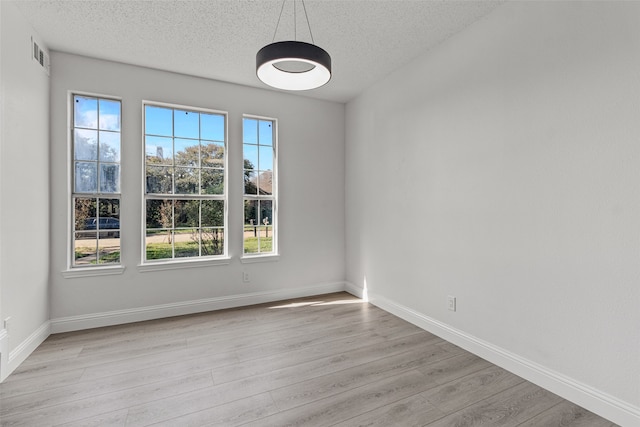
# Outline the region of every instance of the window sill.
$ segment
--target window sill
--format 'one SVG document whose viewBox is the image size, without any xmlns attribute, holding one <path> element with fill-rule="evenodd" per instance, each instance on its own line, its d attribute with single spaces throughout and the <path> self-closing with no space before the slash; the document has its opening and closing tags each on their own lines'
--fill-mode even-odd
<svg viewBox="0 0 640 427">
<path fill-rule="evenodd" d="M 112 266 L 84 268 L 75 268 L 66 270 L 61 272 L 62 276 L 67 279 L 72 278 L 91 277 L 123 274 L 125 267 L 120 265 L 116 266 Z"/>
<path fill-rule="evenodd" d="M 281 255 L 278 254 L 271 254 L 267 255 L 246 255 L 240 259 L 241 263 L 246 264 L 252 263 L 271 262 L 278 261 Z"/>
<path fill-rule="evenodd" d="M 154 263 L 147 263 L 138 265 L 138 272 L 146 272 L 170 270 L 191 268 L 215 266 L 216 265 L 229 265 L 232 258 L 226 257 L 224 258 L 189 260 L 171 261 L 165 261 Z"/>
</svg>

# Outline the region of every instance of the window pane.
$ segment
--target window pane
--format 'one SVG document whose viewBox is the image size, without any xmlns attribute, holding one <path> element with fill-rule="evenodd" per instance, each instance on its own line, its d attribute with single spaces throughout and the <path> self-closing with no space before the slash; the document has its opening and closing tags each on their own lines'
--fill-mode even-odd
<svg viewBox="0 0 640 427">
<path fill-rule="evenodd" d="M 258 226 L 258 200 L 244 200 L 244 224 L 247 226 Z"/>
<path fill-rule="evenodd" d="M 203 139 L 215 141 L 225 141 L 224 134 L 224 116 L 222 115 L 200 113 L 200 123 L 201 129 L 200 138 Z"/>
<path fill-rule="evenodd" d="M 75 232 L 74 249 L 74 265 L 78 266 L 95 264 L 97 259 L 97 248 L 98 242 L 96 232 Z"/>
<path fill-rule="evenodd" d="M 169 230 L 147 230 L 145 244 L 146 260 L 170 259 L 173 257 L 173 233 Z"/>
<path fill-rule="evenodd" d="M 221 226 L 220 228 L 203 228 L 201 232 L 201 251 L 203 256 L 207 256 L 222 255 L 224 252 L 224 230 Z"/>
<path fill-rule="evenodd" d="M 261 195 L 273 195 L 273 173 L 270 171 L 264 171 L 259 173 L 258 180 L 259 189 L 258 193 Z"/>
<path fill-rule="evenodd" d="M 245 237 L 243 246 L 244 248 L 244 253 L 258 253 L 258 246 L 259 242 L 257 237 L 250 237 L 253 236 L 253 231 L 249 230 L 249 232 L 247 227 L 245 227 Z"/>
<path fill-rule="evenodd" d="M 219 143 L 207 142 L 203 141 L 201 149 L 201 167 L 209 167 L 224 168 L 224 161 L 225 149 L 223 143 Z"/>
<path fill-rule="evenodd" d="M 259 221 L 261 225 L 267 226 L 273 224 L 273 210 L 272 208 L 273 202 L 268 200 L 264 200 L 259 203 L 260 210 L 259 215 Z"/>
<path fill-rule="evenodd" d="M 174 110 L 174 137 L 196 138 L 195 139 L 199 138 L 199 115 L 198 113 L 181 110 Z"/>
<path fill-rule="evenodd" d="M 200 200 L 175 200 L 175 228 L 188 227 L 199 227 L 200 219 Z"/>
<path fill-rule="evenodd" d="M 258 147 L 254 145 L 249 145 L 245 144 L 244 146 L 243 144 L 244 166 L 245 169 L 258 169 Z"/>
<path fill-rule="evenodd" d="M 201 226 L 203 227 L 224 226 L 224 200 L 203 200 L 201 203 Z"/>
<path fill-rule="evenodd" d="M 120 107 L 121 103 L 119 101 L 100 99 L 99 102 L 99 128 L 103 130 L 120 131 L 120 115 L 121 117 Z"/>
<path fill-rule="evenodd" d="M 74 182 L 75 180 L 74 192 L 79 193 L 97 192 L 97 163 L 91 162 L 76 162 L 75 167 Z"/>
<path fill-rule="evenodd" d="M 100 191 L 104 193 L 120 193 L 120 164 L 100 164 Z"/>
<path fill-rule="evenodd" d="M 263 253 L 268 252 L 273 252 L 273 226 L 263 227 L 265 226 L 259 228 L 259 252 Z"/>
<path fill-rule="evenodd" d="M 111 162 L 115 163 L 120 162 L 120 133 L 104 131 L 99 131 L 100 143 L 100 157 L 99 161 Z"/>
<path fill-rule="evenodd" d="M 97 198 L 76 198 L 74 202 L 74 214 L 75 230 L 96 230 L 96 220 L 97 214 L 96 215 Z"/>
<path fill-rule="evenodd" d="M 86 128 L 97 129 L 97 99 L 90 97 L 74 96 L 74 127 L 82 127 Z"/>
<path fill-rule="evenodd" d="M 74 129 L 74 156 L 75 160 L 84 160 L 97 161 L 97 131 L 93 130 L 79 129 Z"/>
<path fill-rule="evenodd" d="M 259 202 L 256 200 L 244 200 L 244 230 L 243 239 L 244 253 L 258 253 L 258 218 Z"/>
<path fill-rule="evenodd" d="M 250 170 L 244 170 L 244 178 L 245 194 L 250 195 L 257 195 L 257 172 Z"/>
<path fill-rule="evenodd" d="M 200 248 L 200 235 L 198 229 L 181 229 L 174 232 L 174 249 L 176 258 L 187 257 L 198 257 Z"/>
<path fill-rule="evenodd" d="M 103 234 L 110 237 L 119 237 L 120 225 L 119 215 L 120 211 L 120 199 L 113 199 L 99 198 L 99 213 L 98 230 L 107 232 Z M 102 233 L 99 237 L 103 237 Z"/>
<path fill-rule="evenodd" d="M 175 194 L 198 194 L 199 187 L 198 184 L 198 170 L 194 168 L 183 168 L 175 167 Z"/>
<path fill-rule="evenodd" d="M 172 175 L 173 169 L 172 167 L 156 166 L 147 166 L 146 171 L 146 187 L 147 193 L 158 194 L 172 194 Z"/>
<path fill-rule="evenodd" d="M 258 169 L 263 170 L 273 170 L 273 148 L 269 147 L 259 146 L 259 164 Z"/>
<path fill-rule="evenodd" d="M 260 120 L 259 123 L 259 139 L 258 141 L 260 145 L 264 145 L 271 146 L 273 145 L 273 138 L 272 121 L 264 121 Z"/>
<path fill-rule="evenodd" d="M 175 164 L 179 165 L 197 167 L 199 166 L 200 149 L 198 140 L 184 139 L 176 138 L 174 143 L 175 149 Z"/>
<path fill-rule="evenodd" d="M 161 200 L 153 199 L 151 200 L 147 200 L 146 205 L 146 228 L 148 229 L 173 228 L 173 200 Z"/>
<path fill-rule="evenodd" d="M 119 235 L 112 235 L 106 238 L 102 237 L 102 233 L 100 233 L 100 237 L 98 241 L 98 255 L 97 264 L 120 264 L 120 240 Z"/>
<path fill-rule="evenodd" d="M 145 132 L 146 134 L 162 136 L 173 136 L 173 113 L 172 109 L 146 105 L 145 108 Z"/>
<path fill-rule="evenodd" d="M 145 155 L 147 164 L 158 164 L 173 165 L 173 139 L 171 138 L 149 136 L 145 136 Z"/>
<path fill-rule="evenodd" d="M 215 169 L 202 169 L 201 171 L 202 185 L 201 194 L 224 194 L 224 171 Z"/>
<path fill-rule="evenodd" d="M 254 119 L 245 118 L 243 121 L 243 142 L 246 144 L 258 144 L 258 121 Z"/>
</svg>

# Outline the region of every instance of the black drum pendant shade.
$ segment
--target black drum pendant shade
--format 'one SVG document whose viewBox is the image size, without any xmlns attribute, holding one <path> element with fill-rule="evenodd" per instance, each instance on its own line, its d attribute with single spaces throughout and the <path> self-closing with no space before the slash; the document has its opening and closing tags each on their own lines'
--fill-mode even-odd
<svg viewBox="0 0 640 427">
<path fill-rule="evenodd" d="M 315 45 L 298 41 L 282 41 L 267 45 L 258 51 L 256 58 L 256 71 L 258 78 L 266 84 L 279 89 L 292 90 L 308 90 L 323 86 L 331 79 L 331 57 L 325 50 Z"/>
<path fill-rule="evenodd" d="M 325 50 L 313 44 L 313 38 L 306 13 L 306 8 L 302 0 L 305 16 L 311 37 L 312 43 L 308 43 L 300 41 L 285 41 L 273 42 L 259 50 L 256 56 L 256 73 L 258 78 L 267 85 L 279 89 L 297 91 L 314 89 L 324 85 L 331 79 L 331 57 Z M 280 14 L 281 18 L 286 0 L 284 0 Z M 295 19 L 295 0 L 294 1 L 294 21 Z M 280 21 L 280 17 L 276 29 L 276 34 Z"/>
</svg>

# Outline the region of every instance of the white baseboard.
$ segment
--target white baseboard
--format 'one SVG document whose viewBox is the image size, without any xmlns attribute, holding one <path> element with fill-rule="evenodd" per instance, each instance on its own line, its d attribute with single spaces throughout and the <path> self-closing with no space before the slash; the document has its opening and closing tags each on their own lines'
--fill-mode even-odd
<svg viewBox="0 0 640 427">
<path fill-rule="evenodd" d="M 8 361 L 9 357 L 8 344 L 8 334 L 5 328 L 0 331 L 0 384 L 9 374 Z"/>
<path fill-rule="evenodd" d="M 640 408 L 552 370 L 504 349 L 470 335 L 464 332 L 386 298 L 369 293 L 368 296 L 371 303 L 388 312 L 397 316 L 509 371 L 562 397 L 624 427 L 631 426 L 640 426 Z M 344 290 L 359 289 L 347 282 Z"/>
<path fill-rule="evenodd" d="M 6 378 L 40 345 L 47 339 L 51 332 L 51 326 L 49 321 L 46 321 L 25 340 L 9 353 L 5 360 L 2 361 L 3 365 L 0 369 L 1 370 L 1 374 L 0 383 Z M 5 340 L 0 335 L 0 340 L 5 342 L 1 345 L 5 348 L 0 347 L 2 351 L 2 357 L 4 360 L 6 351 L 4 350 L 8 348 L 8 334 L 5 334 Z"/>
<path fill-rule="evenodd" d="M 244 306 L 302 297 L 318 295 L 335 292 L 345 291 L 345 282 L 334 282 L 297 288 L 243 294 L 166 304 L 75 316 L 51 319 L 51 333 L 60 333 L 155 319 Z"/>
<path fill-rule="evenodd" d="M 345 282 L 344 287 L 344 291 L 345 291 L 357 297 L 366 301 L 368 301 L 368 298 L 364 289 L 357 286 L 349 282 Z"/>
</svg>

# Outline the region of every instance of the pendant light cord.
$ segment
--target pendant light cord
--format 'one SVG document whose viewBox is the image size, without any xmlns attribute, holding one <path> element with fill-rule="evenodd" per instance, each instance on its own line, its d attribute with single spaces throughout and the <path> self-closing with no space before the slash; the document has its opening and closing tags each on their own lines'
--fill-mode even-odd
<svg viewBox="0 0 640 427">
<path fill-rule="evenodd" d="M 312 44 L 316 45 L 315 44 L 308 17 L 304 0 L 301 0 L 309 32 L 311 39 Z M 274 33 L 272 40 L 272 44 L 275 40 L 283 12 L 285 4 L 287 0 L 283 0 L 280 13 Z M 298 41 L 297 40 L 297 25 L 296 0 L 293 0 L 294 6 L 294 40 Z"/>
<path fill-rule="evenodd" d="M 275 39 L 280 22 L 284 8 L 286 0 L 283 0 L 282 4 L 281 9 L 277 23 L 272 40 L 272 44 L 275 40 Z"/>
<path fill-rule="evenodd" d="M 314 39 L 312 33 L 308 17 L 304 0 L 302 0 L 303 9 L 305 14 L 305 18 L 307 22 L 308 27 L 312 43 L 313 44 L 315 45 Z"/>
</svg>

